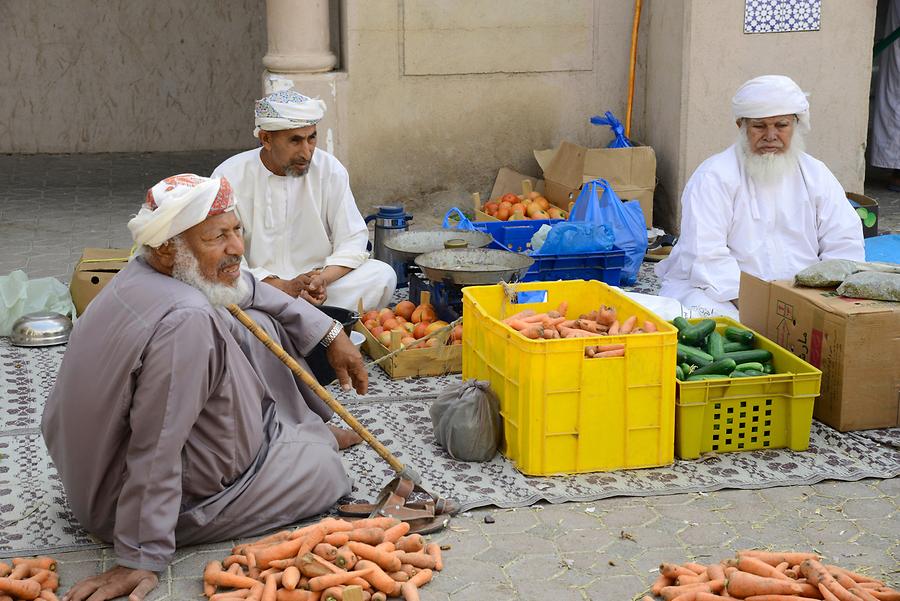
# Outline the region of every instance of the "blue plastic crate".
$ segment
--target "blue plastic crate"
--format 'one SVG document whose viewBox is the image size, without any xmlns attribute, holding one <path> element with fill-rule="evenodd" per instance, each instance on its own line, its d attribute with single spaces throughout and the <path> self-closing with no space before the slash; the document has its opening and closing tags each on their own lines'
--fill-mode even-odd
<svg viewBox="0 0 900 601">
<path fill-rule="evenodd" d="M 543 224 L 551 225 L 566 220 L 560 219 L 552 219 L 550 220 L 534 220 L 502 221 L 490 222 L 484 221 L 471 223 L 475 228 L 490 234 L 494 239 L 491 248 L 521 252 L 531 250 L 530 240 Z"/>
<path fill-rule="evenodd" d="M 604 251 L 589 253 L 558 255 L 531 255 L 536 261 L 529 269 L 522 281 L 590 280 L 600 281 L 613 286 L 619 286 L 621 274 L 625 261 L 625 252 L 615 247 L 609 251 Z"/>
<path fill-rule="evenodd" d="M 535 262 L 521 281 L 547 281 L 580 279 L 601 281 L 610 285 L 618 286 L 625 260 L 625 252 L 614 247 L 609 251 L 605 251 L 559 255 L 531 255 Z M 530 240 L 543 224 L 551 225 L 566 220 L 535 220 L 504 222 L 473 222 L 475 227 L 492 235 L 494 241 L 488 247 L 522 253 L 531 251 Z"/>
</svg>

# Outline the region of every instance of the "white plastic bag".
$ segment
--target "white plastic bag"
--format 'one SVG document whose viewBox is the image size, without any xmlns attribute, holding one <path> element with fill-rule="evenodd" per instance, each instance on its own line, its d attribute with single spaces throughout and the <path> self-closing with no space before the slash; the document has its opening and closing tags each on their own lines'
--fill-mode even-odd
<svg viewBox="0 0 900 601">
<path fill-rule="evenodd" d="M 502 437 L 502 424 L 497 396 L 490 390 L 489 382 L 470 379 L 441 393 L 430 408 L 436 442 L 455 459 L 474 462 L 490 461 L 495 455 Z"/>
<path fill-rule="evenodd" d="M 539 251 L 544 244 L 548 235 L 552 228 L 547 224 L 543 224 L 534 234 L 531 240 L 531 246 L 534 252 Z"/>
<path fill-rule="evenodd" d="M 6 276 L 0 276 L 0 336 L 9 336 L 13 325 L 18 318 L 26 314 L 39 311 L 51 311 L 72 317 L 75 311 L 68 288 L 57 279 L 49 277 L 40 278 L 29 280 L 27 274 L 19 269 Z"/>
</svg>

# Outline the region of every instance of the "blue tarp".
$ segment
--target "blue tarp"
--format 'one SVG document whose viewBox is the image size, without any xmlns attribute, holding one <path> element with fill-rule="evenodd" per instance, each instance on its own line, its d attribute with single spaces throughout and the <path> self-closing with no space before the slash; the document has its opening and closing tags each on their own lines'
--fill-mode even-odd
<svg viewBox="0 0 900 601">
<path fill-rule="evenodd" d="M 900 264 L 900 234 L 890 234 L 886 235 L 875 236 L 865 239 L 866 261 L 875 262 L 887 262 Z"/>
</svg>

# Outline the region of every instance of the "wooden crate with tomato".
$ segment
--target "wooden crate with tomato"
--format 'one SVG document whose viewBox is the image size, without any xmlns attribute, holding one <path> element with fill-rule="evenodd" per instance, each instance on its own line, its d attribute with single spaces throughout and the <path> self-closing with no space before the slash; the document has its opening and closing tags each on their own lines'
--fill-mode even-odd
<svg viewBox="0 0 900 601">
<path fill-rule="evenodd" d="M 353 327 L 366 337 L 361 349 L 375 360 L 381 359 L 394 352 L 402 351 L 378 363 L 392 379 L 422 376 L 433 376 L 462 372 L 462 324 L 457 325 L 451 329 L 446 321 L 438 320 L 428 292 L 423 292 L 418 306 L 410 301 L 402 301 L 389 308 L 373 309 L 366 311 L 360 306 L 360 319 Z M 438 333 L 419 345 L 406 348 L 416 341 Z"/>
<path fill-rule="evenodd" d="M 522 183 L 522 194 L 507 193 L 497 198 L 490 199 L 482 205 L 479 193 L 473 193 L 473 207 L 477 221 L 504 221 L 566 219 L 569 215 L 566 211 L 554 205 L 546 198 L 538 192 L 534 191 L 531 180 L 524 179 Z"/>
</svg>

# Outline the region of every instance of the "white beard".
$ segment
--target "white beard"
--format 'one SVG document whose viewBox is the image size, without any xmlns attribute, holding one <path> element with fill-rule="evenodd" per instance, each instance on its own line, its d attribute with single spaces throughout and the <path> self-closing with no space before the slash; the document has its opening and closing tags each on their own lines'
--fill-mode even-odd
<svg viewBox="0 0 900 601">
<path fill-rule="evenodd" d="M 795 129 L 788 150 L 782 153 L 775 153 L 757 154 L 752 151 L 746 131 L 743 125 L 738 136 L 737 145 L 740 151 L 740 157 L 747 173 L 751 179 L 760 184 L 770 184 L 779 181 L 794 170 L 798 164 L 799 157 L 805 150 L 805 142 L 802 134 Z"/>
<path fill-rule="evenodd" d="M 242 274 L 236 281 L 234 285 L 229 285 L 211 281 L 204 277 L 200 270 L 199 262 L 194 254 L 183 240 L 179 236 L 170 240 L 175 246 L 176 254 L 172 272 L 172 277 L 198 289 L 206 296 L 212 305 L 216 307 L 242 303 L 250 294 L 250 288 Z"/>
</svg>

